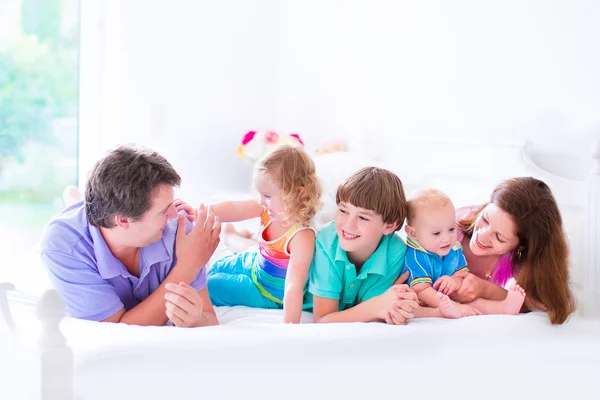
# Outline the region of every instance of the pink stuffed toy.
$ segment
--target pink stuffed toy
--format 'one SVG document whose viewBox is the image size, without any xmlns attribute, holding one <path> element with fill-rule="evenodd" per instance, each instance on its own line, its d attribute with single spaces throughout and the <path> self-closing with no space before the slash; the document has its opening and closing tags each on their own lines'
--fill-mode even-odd
<svg viewBox="0 0 600 400">
<path fill-rule="evenodd" d="M 238 145 L 236 152 L 240 158 L 255 162 L 265 154 L 278 145 L 287 144 L 298 145 L 303 146 L 304 144 L 299 135 L 294 133 L 287 135 L 280 135 L 274 131 L 250 131 L 245 134 L 240 145 Z"/>
</svg>

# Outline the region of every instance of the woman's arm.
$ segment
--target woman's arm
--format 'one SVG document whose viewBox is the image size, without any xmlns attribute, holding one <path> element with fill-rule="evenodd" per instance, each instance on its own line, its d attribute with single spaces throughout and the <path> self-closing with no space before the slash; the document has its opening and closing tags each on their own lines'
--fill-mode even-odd
<svg viewBox="0 0 600 400">
<path fill-rule="evenodd" d="M 471 273 L 465 272 L 459 272 L 454 275 L 459 275 L 463 277 L 462 283 L 459 289 L 451 295 L 451 298 L 462 303 L 468 303 L 478 298 L 482 298 L 492 300 L 504 300 L 506 297 L 507 291 L 501 287 L 489 281 L 482 279 Z"/>
<path fill-rule="evenodd" d="M 284 298 L 283 302 L 284 310 L 284 323 L 299 323 L 301 318 L 304 295 L 308 274 L 314 251 L 315 245 L 315 234 L 313 230 L 309 229 L 305 229 L 295 234 L 289 244 L 290 259 L 286 275 Z"/>
</svg>

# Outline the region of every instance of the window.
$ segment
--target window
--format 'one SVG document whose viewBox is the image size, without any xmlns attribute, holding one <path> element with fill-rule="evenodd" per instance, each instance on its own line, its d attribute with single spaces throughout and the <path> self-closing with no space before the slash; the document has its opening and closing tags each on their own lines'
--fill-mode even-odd
<svg viewBox="0 0 600 400">
<path fill-rule="evenodd" d="M 40 236 L 45 225 L 63 206 L 62 193 L 66 186 L 77 184 L 79 16 L 79 0 L 3 0 L 0 4 L 0 242 L 3 260 L 0 270 L 0 281 L 11 281 L 20 286 L 30 286 L 33 277 L 41 276 L 39 257 L 37 253 Z"/>
</svg>

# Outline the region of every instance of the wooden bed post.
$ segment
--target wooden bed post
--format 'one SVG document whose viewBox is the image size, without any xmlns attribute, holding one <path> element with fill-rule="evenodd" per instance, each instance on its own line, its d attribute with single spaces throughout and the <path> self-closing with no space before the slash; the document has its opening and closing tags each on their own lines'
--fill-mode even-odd
<svg viewBox="0 0 600 400">
<path fill-rule="evenodd" d="M 66 315 L 64 304 L 58 293 L 54 290 L 48 290 L 41 296 L 36 308 L 36 314 L 42 325 L 42 330 L 38 345 L 39 346 L 41 373 L 41 400 L 60 399 L 73 400 L 73 352 L 67 345 L 66 338 L 59 329 L 60 322 Z"/>
<path fill-rule="evenodd" d="M 588 317 L 600 318 L 600 139 L 598 139 L 595 144 L 592 151 L 593 165 L 588 181 L 589 199 L 588 197 L 587 224 L 588 228 L 587 239 L 587 278 L 584 289 L 585 294 L 584 315 Z"/>
</svg>

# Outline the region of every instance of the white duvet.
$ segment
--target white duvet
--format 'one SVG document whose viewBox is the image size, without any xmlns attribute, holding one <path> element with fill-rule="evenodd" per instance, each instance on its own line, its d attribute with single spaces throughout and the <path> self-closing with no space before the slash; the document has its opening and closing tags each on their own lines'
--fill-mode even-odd
<svg viewBox="0 0 600 400">
<path fill-rule="evenodd" d="M 171 327 L 141 327 L 68 320 L 64 322 L 63 329 L 75 354 L 75 387 L 78 398 L 85 399 L 285 399 L 406 398 L 451 398 L 484 399 L 507 398 L 567 398 L 600 399 L 600 322 L 574 317 L 564 326 L 551 326 L 543 313 L 514 316 L 480 316 L 456 320 L 428 319 L 414 320 L 405 326 L 392 326 L 376 323 L 284 325 L 281 311 L 252 309 L 244 307 L 217 308 L 222 326 L 187 330 Z M 309 323 L 310 313 L 302 317 Z"/>
</svg>

